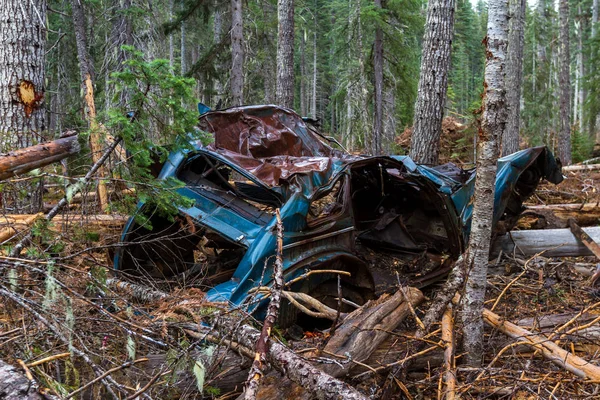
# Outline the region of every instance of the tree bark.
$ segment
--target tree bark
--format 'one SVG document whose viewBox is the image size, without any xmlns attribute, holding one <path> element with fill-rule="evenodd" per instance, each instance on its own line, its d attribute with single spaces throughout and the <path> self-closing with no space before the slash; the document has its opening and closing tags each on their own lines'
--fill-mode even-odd
<svg viewBox="0 0 600 400">
<path fill-rule="evenodd" d="M 0 7 L 0 153 L 26 147 L 45 140 L 46 127 L 46 114 L 43 106 L 45 99 L 45 54 L 47 30 L 46 25 L 47 0 L 22 1 L 18 0 L 4 0 Z M 36 212 L 42 207 L 42 181 L 38 183 L 24 182 L 17 183 L 14 189 L 4 188 L 3 193 L 3 204 L 23 212 Z M 28 193 L 27 198 L 23 199 L 20 193 Z"/>
<path fill-rule="evenodd" d="M 595 38 L 597 32 L 598 14 L 598 0 L 593 0 L 592 13 L 592 17 L 591 26 L 592 26 L 591 30 L 591 34 L 592 38 Z"/>
<path fill-rule="evenodd" d="M 374 122 L 371 143 L 371 153 L 374 155 L 379 155 L 383 154 L 383 148 L 382 144 L 383 138 L 383 58 L 383 34 L 381 26 L 378 25 L 375 30 L 374 53 L 373 59 L 374 77 Z M 380 10 L 382 8 L 382 4 L 381 0 L 374 0 L 376 9 Z"/>
<path fill-rule="evenodd" d="M 282 106 L 288 108 L 293 108 L 294 100 L 294 4 L 294 0 L 278 0 L 278 31 L 277 54 L 277 76 L 276 99 L 277 103 Z"/>
<path fill-rule="evenodd" d="M 231 0 L 231 19 L 232 23 L 231 34 L 231 46 L 232 58 L 231 77 L 230 81 L 232 105 L 237 106 L 243 105 L 244 101 L 243 95 L 244 77 L 243 73 L 244 63 L 243 36 L 243 25 L 242 0 Z"/>
<path fill-rule="evenodd" d="M 45 55 L 46 33 L 46 0 L 21 1 L 17 0 L 4 0 L 0 9 L 0 76 L 0 153 L 6 152 L 18 148 L 30 146 L 37 141 L 46 129 L 45 111 L 42 106 L 44 102 L 45 90 Z"/>
<path fill-rule="evenodd" d="M 90 130 L 90 148 L 93 162 L 96 163 L 100 158 L 102 154 L 102 146 L 101 129 L 96 119 L 96 111 L 93 86 L 94 74 L 93 64 L 89 55 L 87 47 L 87 42 L 84 18 L 84 11 L 80 0 L 72 0 L 71 4 L 72 8 L 72 13 L 80 71 L 82 86 L 82 90 L 86 107 L 86 114 L 88 123 Z M 97 189 L 100 209 L 103 211 L 107 209 L 108 205 L 108 199 L 106 186 L 103 180 L 99 180 Z M 103 167 L 99 169 L 99 176 L 106 176 L 106 171 Z"/>
<path fill-rule="evenodd" d="M 80 149 L 77 136 L 70 136 L 49 142 L 29 147 L 4 154 L 0 154 L 0 181 L 11 177 L 17 174 L 21 174 L 47 165 L 65 158 L 71 155 L 78 153 Z"/>
<path fill-rule="evenodd" d="M 307 103 L 308 103 L 306 75 L 307 68 L 306 67 L 306 39 L 307 33 L 304 28 L 300 40 L 300 49 L 301 53 L 300 58 L 300 112 L 302 116 L 306 116 L 308 110 Z"/>
<path fill-rule="evenodd" d="M 523 61 L 524 39 L 525 12 L 526 4 L 526 0 L 509 0 L 510 11 L 507 61 L 506 70 L 506 95 L 508 115 L 507 120 L 506 129 L 502 137 L 502 155 L 509 155 L 519 150 L 520 127 L 520 108 L 521 92 L 523 80 Z"/>
<path fill-rule="evenodd" d="M 466 355 L 466 363 L 476 366 L 481 365 L 483 350 L 483 322 L 481 318 L 485 293 L 493 214 L 493 209 L 498 152 L 498 142 L 501 138 L 506 125 L 506 98 L 504 77 L 507 45 L 508 21 L 507 0 L 489 0 L 488 5 L 488 22 L 486 43 L 486 64 L 484 81 L 483 112 L 477 147 L 477 168 L 474 195 L 474 206 L 469 243 L 465 258 L 469 272 L 466 287 L 462 318 L 463 326 L 463 347 L 469 350 Z"/>
<path fill-rule="evenodd" d="M 313 68 L 312 85 L 311 108 L 311 117 L 317 120 L 317 85 L 318 80 L 317 57 L 317 33 L 316 31 L 317 27 L 316 18 L 315 14 L 315 20 L 313 36 Z M 315 6 L 316 9 L 316 3 Z"/>
<path fill-rule="evenodd" d="M 50 398 L 39 393 L 37 384 L 28 380 L 17 368 L 0 360 L 0 398 L 6 400 L 41 400 Z"/>
<path fill-rule="evenodd" d="M 570 108 L 571 104 L 570 97 L 571 86 L 570 79 L 570 63 L 569 40 L 569 0 L 559 0 L 560 33 L 559 36 L 559 69 L 560 113 L 560 129 L 558 137 L 557 152 L 557 157 L 561 160 L 563 165 L 567 165 L 571 164 L 571 142 L 570 119 Z"/>
<path fill-rule="evenodd" d="M 410 155 L 415 162 L 428 165 L 437 165 L 439 156 L 439 144 L 443 115 L 444 117 L 451 49 L 453 34 L 455 0 L 430 0 L 427 9 L 427 17 L 424 36 L 418 93 L 415 109 Z"/>
<path fill-rule="evenodd" d="M 187 55 L 186 38 L 186 21 L 182 19 L 181 24 L 181 28 L 180 58 L 180 70 L 182 77 L 188 71 L 186 55 Z M 181 5 L 182 11 L 185 7 L 185 2 L 181 1 Z"/>
<path fill-rule="evenodd" d="M 370 301 L 346 316 L 342 323 L 331 337 L 322 351 L 329 357 L 338 358 L 342 363 L 322 364 L 319 369 L 325 373 L 335 378 L 346 376 L 362 363 L 366 361 L 400 324 L 407 317 L 411 314 L 411 309 L 419 305 L 424 299 L 423 294 L 416 288 L 404 288 L 392 295 L 384 294 L 379 299 Z M 263 386 L 259 392 L 258 398 L 262 400 L 293 397 L 297 400 L 307 400 L 311 398 L 310 394 L 288 381 L 266 379 Z M 306 357 L 319 356 L 314 352 Z M 344 358 L 352 360 L 357 362 L 345 362 Z"/>
</svg>

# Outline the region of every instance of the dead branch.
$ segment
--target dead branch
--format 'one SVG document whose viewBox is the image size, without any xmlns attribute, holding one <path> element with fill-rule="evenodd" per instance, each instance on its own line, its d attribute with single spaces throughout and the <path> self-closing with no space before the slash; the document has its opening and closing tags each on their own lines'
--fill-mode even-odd
<svg viewBox="0 0 600 400">
<path fill-rule="evenodd" d="M 83 186 L 89 183 L 98 169 L 103 165 L 113 151 L 121 141 L 121 138 L 117 138 L 105 151 L 103 154 L 95 163 L 85 176 L 81 182 L 69 186 L 72 195 L 82 190 Z M 10 254 L 13 258 L 19 256 L 22 251 L 29 243 L 32 237 L 31 233 L 29 233 L 18 242 L 13 249 Z M 49 221 L 53 219 L 60 211 L 64 207 L 69 203 L 69 199 L 66 194 L 46 216 L 46 220 Z"/>
<path fill-rule="evenodd" d="M 336 329 L 335 334 L 331 338 L 321 353 L 329 355 L 337 361 L 320 365 L 320 369 L 332 377 L 341 377 L 347 375 L 354 368 L 360 366 L 368 368 L 364 363 L 390 334 L 410 313 L 410 308 L 407 303 L 408 298 L 413 307 L 424 301 L 424 297 L 418 289 L 408 287 L 404 294 L 399 291 L 392 295 L 382 295 L 379 299 L 370 301 L 346 316 L 341 326 Z M 297 399 L 311 399 L 310 395 L 300 387 L 280 378 L 271 377 L 259 390 L 258 399 L 269 399 L 293 397 Z M 368 371 L 374 372 L 376 370 L 372 368 Z"/>
<path fill-rule="evenodd" d="M 274 367 L 285 374 L 291 380 L 304 388 L 311 393 L 314 398 L 332 400 L 342 398 L 352 400 L 368 400 L 365 396 L 346 383 L 330 376 L 295 353 L 285 346 L 269 338 L 267 349 L 267 358 Z M 259 331 L 247 325 L 243 325 L 236 329 L 236 324 L 223 318 L 216 326 L 222 336 L 229 337 L 243 346 L 251 348 L 261 335 Z M 204 334 L 209 334 L 213 333 L 210 328 L 195 324 L 185 324 L 185 328 L 194 331 Z"/>
<path fill-rule="evenodd" d="M 83 391 L 95 383 L 105 378 L 111 374 L 122 369 L 128 368 L 138 363 L 144 362 L 148 361 L 148 358 L 143 358 L 128 362 L 123 364 L 105 371 L 105 372 L 89 382 L 75 390 L 65 397 L 65 400 L 70 398 Z"/>
<path fill-rule="evenodd" d="M 281 299 L 281 294 L 284 283 L 283 280 L 283 261 L 282 257 L 283 249 L 283 224 L 280 215 L 279 209 L 276 210 L 277 244 L 276 255 L 274 265 L 274 280 L 273 287 L 271 291 L 271 297 L 262 329 L 260 337 L 256 343 L 255 350 L 254 360 L 250 369 L 245 394 L 245 400 L 251 400 L 255 399 L 261 377 L 263 376 L 264 365 L 266 358 L 271 331 L 278 317 Z"/>
<path fill-rule="evenodd" d="M 34 316 L 50 330 L 54 333 L 54 335 L 66 345 L 71 347 L 74 354 L 82 358 L 92 369 L 97 376 L 102 375 L 101 370 L 91 359 L 86 352 L 80 350 L 76 347 L 72 345 L 70 340 L 62 334 L 62 333 L 57 327 L 38 312 L 31 307 L 18 295 L 8 290 L 2 285 L 0 285 L 0 295 L 10 300 L 30 313 Z M 121 386 L 108 375 L 101 380 L 107 391 L 113 399 L 118 400 L 119 398 L 113 390 L 112 387 L 113 385 L 121 390 Z"/>
<path fill-rule="evenodd" d="M 418 337 L 423 337 L 435 322 L 439 321 L 447 306 L 451 301 L 457 292 L 463 285 L 465 281 L 467 272 L 466 264 L 462 255 L 461 255 L 455 263 L 447 280 L 441 290 L 437 293 L 435 298 L 423 319 L 423 328 L 419 328 L 415 336 Z"/>
<path fill-rule="evenodd" d="M 135 284 L 121 280 L 117 278 L 110 278 L 105 281 L 107 286 L 118 292 L 143 303 L 161 300 L 170 296 L 163 292 L 161 292 L 145 286 Z"/>
<path fill-rule="evenodd" d="M 456 377 L 454 353 L 454 322 L 451 303 L 443 314 L 441 327 L 442 331 L 442 339 L 445 343 L 444 358 L 444 368 L 445 366 L 444 381 L 446 386 L 445 395 L 445 400 L 454 400 L 456 395 Z"/>
<path fill-rule="evenodd" d="M 27 364 L 26 363 L 27 367 L 31 368 L 48 362 L 63 358 L 70 357 L 72 353 L 68 352 L 65 352 L 67 353 L 62 353 L 43 358 L 43 359 Z"/>
<path fill-rule="evenodd" d="M 569 371 L 579 377 L 596 381 L 600 381 L 600 367 L 596 366 L 585 360 L 561 348 L 556 344 L 547 338 L 527 330 L 517 325 L 505 320 L 498 315 L 484 308 L 483 313 L 483 319 L 485 323 L 499 330 L 512 338 L 523 342 L 533 349 L 541 351 L 544 357 L 548 359 L 557 365 Z"/>
<path fill-rule="evenodd" d="M 78 140 L 78 136 L 73 132 L 66 132 L 72 136 L 65 137 L 49 142 L 32 146 L 4 154 L 0 154 L 0 181 L 7 179 L 18 174 L 22 174 L 35 169 L 43 167 L 77 153 L 81 150 Z"/>
<path fill-rule="evenodd" d="M 582 243 L 600 260 L 600 246 L 578 225 L 574 219 L 570 218 L 568 222 L 569 227 L 574 236 Z"/>
</svg>

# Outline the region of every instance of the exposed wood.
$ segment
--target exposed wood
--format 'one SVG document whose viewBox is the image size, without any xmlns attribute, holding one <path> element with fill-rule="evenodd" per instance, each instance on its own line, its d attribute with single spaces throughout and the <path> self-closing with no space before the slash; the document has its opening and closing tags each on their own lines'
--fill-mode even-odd
<svg viewBox="0 0 600 400">
<path fill-rule="evenodd" d="M 19 233 L 14 224 L 1 230 L 0 231 L 0 243 L 10 239 L 10 238 Z M 32 215 L 28 215 L 27 218 L 22 219 L 18 225 L 27 227 L 34 223 L 38 219 L 44 215 L 40 213 Z M 0 217 L 0 224 L 1 220 L 5 217 Z"/>
<path fill-rule="evenodd" d="M 589 236 L 572 218 L 568 220 L 568 224 L 573 235 L 582 243 L 600 260 L 600 246 Z"/>
<path fill-rule="evenodd" d="M 35 169 L 40 168 L 63 159 L 80 151 L 80 147 L 77 136 L 73 135 L 45 143 L 36 145 L 2 154 L 0 154 L 0 180 L 4 180 L 19 174 L 25 173 Z"/>
<path fill-rule="evenodd" d="M 86 108 L 86 117 L 90 131 L 90 137 L 89 141 L 92 159 L 95 164 L 102 156 L 102 141 L 107 139 L 102 137 L 103 133 L 103 127 L 98 123 L 95 102 L 93 81 L 94 77 L 93 62 L 88 51 L 87 40 L 87 36 L 83 6 L 83 2 L 76 0 L 72 0 L 71 4 L 77 51 L 77 55 L 80 69 L 82 91 Z M 103 180 L 99 180 L 97 188 L 100 210 L 106 211 L 108 203 L 106 184 Z M 100 164 L 99 170 L 99 174 L 102 178 L 106 176 L 106 169 Z"/>
<path fill-rule="evenodd" d="M 549 229 L 564 228 L 568 227 L 567 220 L 572 217 L 579 225 L 586 226 L 598 225 L 600 218 L 600 204 L 594 203 L 586 203 L 584 204 L 559 204 L 532 206 L 528 206 L 522 214 L 518 222 L 517 227 L 521 229 Z"/>
<path fill-rule="evenodd" d="M 507 254 L 515 254 L 530 257 L 543 251 L 543 257 L 565 257 L 588 256 L 593 254 L 586 246 L 578 241 L 573 235 L 569 229 L 550 229 L 546 230 L 512 231 L 496 238 L 493 244 L 491 254 L 491 258 L 497 257 L 500 251 L 502 251 Z M 595 241 L 600 241 L 600 227 L 588 227 L 582 229 Z"/>
<path fill-rule="evenodd" d="M 449 305 L 443 315 L 441 328 L 442 332 L 442 339 L 445 345 L 444 356 L 444 382 L 446 386 L 444 394 L 446 400 L 454 400 L 456 396 L 456 377 L 454 351 L 454 321 L 452 313 L 452 305 Z"/>
</svg>

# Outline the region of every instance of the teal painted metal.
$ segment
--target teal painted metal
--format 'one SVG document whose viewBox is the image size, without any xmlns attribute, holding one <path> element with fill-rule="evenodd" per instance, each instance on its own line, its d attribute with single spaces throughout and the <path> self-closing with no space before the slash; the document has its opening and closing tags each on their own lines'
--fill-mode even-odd
<svg viewBox="0 0 600 400">
<path fill-rule="evenodd" d="M 446 251 L 455 259 L 463 249 L 469 234 L 475 175 L 473 170 L 463 171 L 452 165 L 432 168 L 416 164 L 407 156 L 375 157 L 359 157 L 331 148 L 325 139 L 292 111 L 273 106 L 254 106 L 204 113 L 202 121 L 217 121 L 221 118 L 232 118 L 225 132 L 241 144 L 227 143 L 221 147 L 218 127 L 214 146 L 205 146 L 192 141 L 193 149 L 171 153 L 158 178 L 178 177 L 185 165 L 196 159 L 213 167 L 195 175 L 200 181 L 221 168 L 227 168 L 243 177 L 242 188 L 249 185 L 272 205 L 279 208 L 284 227 L 284 275 L 287 282 L 308 270 L 325 265 L 344 265 L 367 282 L 352 282 L 356 285 L 374 286 L 369 267 L 357 254 L 356 240 L 378 240 L 399 210 L 385 203 L 390 199 L 401 199 L 404 194 L 392 192 L 396 189 L 411 191 L 411 196 L 421 196 L 429 208 L 427 212 L 439 219 L 447 240 Z M 253 288 L 272 285 L 273 259 L 276 247 L 276 220 L 273 215 L 246 210 L 242 203 L 236 208 L 231 202 L 246 195 L 233 186 L 225 193 L 222 187 L 217 189 L 198 184 L 179 189 L 181 194 L 196 201 L 192 207 L 180 210 L 181 215 L 191 218 L 198 226 L 216 233 L 224 240 L 245 250 L 231 278 L 208 291 L 205 298 L 210 301 L 224 301 L 261 315 L 266 302 L 258 295 L 251 295 Z M 558 184 L 562 179 L 560 168 L 550 151 L 543 146 L 522 151 L 498 160 L 494 216 L 494 226 L 501 221 L 508 224 L 516 222 L 524 200 L 535 188 L 542 177 Z M 337 186 L 344 197 L 334 214 L 316 223 L 309 223 L 312 204 Z M 256 137 L 235 138 L 237 118 L 255 119 L 264 124 L 260 133 L 252 132 Z M 372 182 L 364 190 L 378 192 L 382 206 L 370 205 L 371 213 L 361 217 L 361 201 L 368 202 L 369 193 L 359 195 L 363 182 Z M 287 134 L 289 147 L 269 148 L 269 126 L 277 127 L 281 139 Z M 117 251 L 114 261 L 115 269 L 130 268 L 123 261 L 128 248 L 124 246 Z M 121 238 L 126 245 L 136 226 L 133 216 L 126 225 Z M 314 279 L 303 284 L 305 289 L 321 284 L 326 277 L 317 274 Z M 385 246 L 406 246 L 383 238 Z M 145 212 L 145 204 L 139 203 L 137 212 Z M 369 221 L 371 215 L 380 215 L 380 221 Z M 381 176 L 379 185 L 393 185 L 387 188 L 377 186 L 378 172 Z M 264 156 L 254 156 L 264 150 Z"/>
</svg>

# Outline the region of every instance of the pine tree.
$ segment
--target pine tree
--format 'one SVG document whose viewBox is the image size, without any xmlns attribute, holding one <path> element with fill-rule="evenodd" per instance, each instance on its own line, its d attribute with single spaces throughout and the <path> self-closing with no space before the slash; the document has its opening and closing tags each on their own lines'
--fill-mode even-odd
<svg viewBox="0 0 600 400">
<path fill-rule="evenodd" d="M 429 0 L 423 47 L 418 96 L 416 104 L 410 155 L 416 162 L 431 165 L 437 165 L 439 154 L 439 143 L 441 132 L 442 121 L 445 111 L 448 72 L 450 65 L 450 58 L 454 21 L 454 0 Z"/>
</svg>

